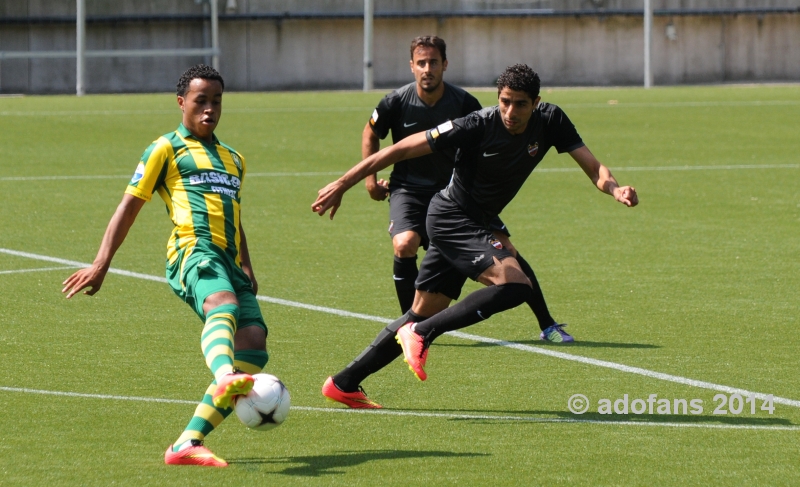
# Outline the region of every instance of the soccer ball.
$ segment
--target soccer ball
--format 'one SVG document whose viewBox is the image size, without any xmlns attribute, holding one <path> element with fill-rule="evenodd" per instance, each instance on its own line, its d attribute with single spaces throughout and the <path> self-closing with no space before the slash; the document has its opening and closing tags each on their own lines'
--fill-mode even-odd
<svg viewBox="0 0 800 487">
<path fill-rule="evenodd" d="M 261 373 L 253 375 L 255 383 L 252 389 L 247 395 L 238 397 L 235 404 L 235 412 L 243 424 L 252 429 L 262 431 L 273 429 L 282 423 L 288 415 L 290 407 L 290 395 L 288 390 L 278 378 L 270 374 Z"/>
</svg>

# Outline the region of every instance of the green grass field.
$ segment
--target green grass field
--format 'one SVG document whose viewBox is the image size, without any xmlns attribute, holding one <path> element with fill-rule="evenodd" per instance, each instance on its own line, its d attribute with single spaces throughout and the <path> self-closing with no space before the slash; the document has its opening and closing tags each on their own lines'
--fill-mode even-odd
<svg viewBox="0 0 800 487">
<path fill-rule="evenodd" d="M 0 98 L 0 202 L 0 373 L 0 484 L 5 485 L 628 485 L 701 484 L 796 485 L 800 405 L 798 290 L 800 286 L 800 144 L 796 133 L 800 94 L 799 86 L 635 89 L 556 89 L 543 91 L 544 100 L 562 105 L 593 152 L 625 183 L 636 186 L 642 204 L 629 210 L 596 190 L 568 156 L 550 153 L 502 215 L 519 250 L 535 269 L 553 313 L 579 341 L 571 346 L 542 345 L 531 311 L 524 305 L 462 331 L 474 338 L 444 336 L 432 347 L 427 366 L 429 380 L 420 384 L 399 360 L 363 383 L 369 395 L 386 406 L 382 414 L 356 413 L 325 402 L 319 391 L 325 378 L 343 367 L 372 340 L 385 321 L 399 315 L 393 289 L 387 203 L 374 203 L 360 185 L 349 192 L 334 222 L 310 212 L 316 191 L 359 160 L 361 130 L 383 92 L 226 94 L 218 137 L 246 155 L 250 175 L 244 184 L 243 217 L 261 296 L 367 315 L 363 318 L 262 301 L 270 332 L 268 370 L 289 386 L 294 410 L 284 425 L 268 434 L 249 431 L 232 416 L 205 443 L 232 464 L 227 470 L 164 466 L 163 451 L 181 433 L 210 378 L 199 347 L 200 321 L 162 282 L 110 273 L 99 295 L 64 300 L 60 284 L 73 270 L 63 260 L 89 264 L 142 151 L 160 134 L 173 130 L 181 120 L 173 95 Z M 151 276 L 163 277 L 166 242 L 171 225 L 158 198 L 145 206 L 112 267 Z M 598 400 L 623 398 L 702 399 L 703 414 L 597 414 Z M 713 414 L 717 386 L 775 395 L 774 414 L 747 406 L 740 414 Z M 567 403 L 573 394 L 585 394 L 592 403 L 586 415 L 572 414 Z M 495 103 L 493 91 L 475 93 L 485 105 Z"/>
</svg>

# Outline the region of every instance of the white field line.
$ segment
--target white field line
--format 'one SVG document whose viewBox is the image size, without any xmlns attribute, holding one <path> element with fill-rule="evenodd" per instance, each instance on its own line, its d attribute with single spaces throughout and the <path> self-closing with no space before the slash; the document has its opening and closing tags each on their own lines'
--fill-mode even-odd
<svg viewBox="0 0 800 487">
<path fill-rule="evenodd" d="M 607 361 L 552 350 L 542 347 L 537 347 L 455 331 L 447 333 L 451 336 L 467 340 L 511 348 L 516 350 L 544 355 L 551 357 L 643 376 L 684 385 L 723 392 L 731 394 L 736 393 L 744 397 L 753 396 L 764 401 L 770 394 L 697 380 Z M 378 322 L 384 324 L 391 323 L 392 319 L 352 312 L 321 306 L 313 305 L 265 296 L 258 295 L 257 299 L 269 303 L 326 313 L 344 317 L 355 318 Z M 0 252 L 16 256 L 58 263 L 71 266 L 85 267 L 89 264 L 63 259 L 7 249 L 0 248 Z M 167 282 L 164 278 L 112 268 L 108 272 L 121 275 L 160 282 Z M 800 401 L 783 397 L 773 396 L 773 401 L 776 403 L 800 408 Z"/>
<path fill-rule="evenodd" d="M 713 101 L 681 101 L 659 102 L 630 102 L 611 100 L 606 102 L 594 103 L 572 103 L 558 104 L 563 108 L 679 108 L 730 107 L 761 107 L 794 106 L 800 105 L 800 100 L 745 100 Z M 0 111 L 0 116 L 5 117 L 15 116 L 24 117 L 49 116 L 94 116 L 103 115 L 108 116 L 155 115 L 161 114 L 168 115 L 177 113 L 176 109 L 150 109 L 146 110 L 72 110 L 42 111 L 10 110 Z M 375 106 L 344 106 L 322 107 L 284 107 L 236 108 L 226 108 L 225 113 L 255 114 L 262 113 L 303 113 L 326 112 L 351 112 L 362 111 L 367 114 Z"/>
<path fill-rule="evenodd" d="M 684 171 L 707 170 L 732 170 L 755 169 L 800 169 L 800 164 L 789 164 L 756 164 L 724 165 L 680 166 L 630 167 L 621 166 L 609 168 L 615 172 L 628 171 L 646 172 L 651 171 Z M 129 179 L 132 175 L 64 175 L 60 176 L 33 176 L 29 177 L 21 176 L 0 177 L 0 181 L 72 180 L 115 179 Z M 249 173 L 246 177 L 300 177 L 335 176 L 343 174 L 340 170 L 330 172 L 275 172 Z M 582 172 L 579 167 L 570 167 L 566 168 L 537 168 L 535 173 L 549 173 Z"/>
<path fill-rule="evenodd" d="M 298 406 L 291 406 L 292 410 L 322 413 L 360 414 L 390 416 L 403 416 L 457 420 L 484 420 L 509 422 L 589 424 L 623 426 L 655 426 L 681 428 L 725 429 L 756 430 L 800 431 L 800 426 L 790 425 L 719 424 L 643 421 L 595 420 L 575 418 L 550 418 L 527 416 L 493 415 L 439 413 L 429 413 L 413 411 L 382 409 L 376 410 L 329 408 Z M 155 403 L 188 404 L 195 405 L 197 401 L 174 399 L 80 393 L 8 387 L 0 386 L 0 391 L 20 393 L 96 399 L 132 401 Z"/>
<path fill-rule="evenodd" d="M 12 270 L 0 271 L 0 274 L 10 274 L 21 273 L 36 272 L 47 271 L 60 270 L 71 269 L 79 267 L 84 267 L 82 266 L 63 266 L 59 267 L 54 267 L 42 268 L 28 269 Z"/>
</svg>

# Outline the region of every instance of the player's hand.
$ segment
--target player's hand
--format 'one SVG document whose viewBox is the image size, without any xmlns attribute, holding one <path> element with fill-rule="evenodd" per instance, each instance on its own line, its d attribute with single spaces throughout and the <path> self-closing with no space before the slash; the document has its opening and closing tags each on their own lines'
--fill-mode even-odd
<svg viewBox="0 0 800 487">
<path fill-rule="evenodd" d="M 626 206 L 631 207 L 638 205 L 638 196 L 634 187 L 628 186 L 623 186 L 615 189 L 613 193 L 614 198 L 621 203 L 625 204 Z"/>
<path fill-rule="evenodd" d="M 66 297 L 68 299 L 85 288 L 91 288 L 83 293 L 90 296 L 99 291 L 103 283 L 107 271 L 99 266 L 93 265 L 87 268 L 83 269 L 76 272 L 69 277 L 62 283 L 65 287 L 62 289 L 62 293 L 68 293 Z"/>
<path fill-rule="evenodd" d="M 386 180 L 382 179 L 375 181 L 367 178 L 366 183 L 366 188 L 369 194 L 372 199 L 378 201 L 382 201 L 386 199 L 389 195 L 388 183 Z"/>
<path fill-rule="evenodd" d="M 318 196 L 314 203 L 312 204 L 311 209 L 322 217 L 329 208 L 330 210 L 330 219 L 332 220 L 338 208 L 341 204 L 342 198 L 345 191 L 339 181 L 334 181 L 318 191 Z"/>
</svg>

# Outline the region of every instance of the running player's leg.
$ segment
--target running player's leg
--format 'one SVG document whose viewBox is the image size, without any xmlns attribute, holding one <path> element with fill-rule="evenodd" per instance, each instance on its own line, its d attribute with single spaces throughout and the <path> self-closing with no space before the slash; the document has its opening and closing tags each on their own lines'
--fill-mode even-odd
<svg viewBox="0 0 800 487">
<path fill-rule="evenodd" d="M 453 269 L 432 245 L 423 260 L 423 267 L 417 281 L 417 291 L 412 309 L 381 331 L 373 342 L 352 362 L 344 369 L 327 381 L 323 387 L 323 395 L 353 407 L 380 407 L 375 403 L 368 400 L 360 387 L 361 382 L 367 377 L 389 364 L 402 354 L 402 348 L 396 341 L 395 337 L 398 329 L 405 324 L 418 322 L 447 308 L 451 301 L 458 298 L 466 278 Z"/>
<path fill-rule="evenodd" d="M 266 348 L 267 329 L 259 306 L 246 275 L 238 269 L 231 269 L 229 273 L 236 292 L 235 298 L 238 304 L 238 324 L 234 337 L 234 360 L 233 364 L 235 369 L 251 375 L 261 372 L 267 363 L 269 358 Z M 174 444 L 176 449 L 191 444 L 192 440 L 201 442 L 233 411 L 232 407 L 222 408 L 214 406 L 213 395 L 217 388 L 217 381 L 213 380 L 207 389 L 192 418 L 179 438 Z M 230 300 L 230 296 L 220 295 L 216 299 L 213 294 L 204 300 L 204 306 L 212 307 L 217 304 L 213 301 L 221 296 Z"/>
<path fill-rule="evenodd" d="M 514 255 L 523 271 L 530 281 L 532 286 L 533 293 L 527 303 L 536 317 L 541 330 L 547 329 L 557 323 L 550 314 L 540 286 L 532 268 L 524 258 L 519 253 L 510 240 L 511 235 L 508 229 L 499 217 L 495 217 L 490 223 L 490 227 L 496 239 Z"/>
<path fill-rule="evenodd" d="M 185 264 L 183 279 L 179 279 L 178 273 L 171 273 L 170 284 L 175 292 L 187 302 L 205 323 L 201 341 L 206 361 L 215 377 L 207 389 L 192 418 L 181 435 L 165 453 L 165 463 L 176 465 L 200 465 L 223 466 L 228 465 L 202 445 L 203 439 L 227 417 L 232 410 L 228 405 L 215 404 L 214 397 L 219 391 L 218 378 L 225 377 L 237 368 L 248 373 L 237 375 L 250 377 L 251 371 L 258 371 L 266 364 L 267 358 L 265 347 L 266 328 L 258 308 L 257 319 L 253 318 L 253 304 L 236 292 L 241 277 L 231 276 L 232 263 L 226 261 L 226 257 L 210 251 L 196 249 Z M 250 325 L 260 324 L 262 328 L 254 327 Z M 255 298 L 250 288 L 253 303 Z M 240 299 L 247 305 L 243 308 Z"/>
<path fill-rule="evenodd" d="M 417 258 L 417 254 L 421 241 L 420 235 L 416 231 L 409 230 L 393 236 L 392 241 L 394 253 L 393 272 L 393 279 L 397 295 L 401 310 L 404 313 L 410 310 L 414 300 L 415 292 L 414 283 L 418 275 Z"/>
<path fill-rule="evenodd" d="M 508 235 L 502 231 L 498 231 L 493 227 L 493 234 L 501 243 L 505 247 L 514 255 L 524 273 L 531 283 L 532 287 L 531 298 L 526 302 L 536 317 L 541 330 L 544 330 L 557 323 L 551 315 L 548 308 L 539 283 L 533 270 L 529 264 L 521 255 L 510 240 Z"/>
<path fill-rule="evenodd" d="M 428 205 L 433 193 L 420 193 L 394 192 L 390 197 L 390 219 L 389 232 L 392 239 L 394 255 L 393 268 L 393 279 L 401 310 L 403 314 L 410 310 L 415 297 L 415 288 L 414 284 L 418 276 L 417 255 L 420 246 L 427 248 L 428 241 L 425 223 Z"/>
<path fill-rule="evenodd" d="M 529 299 L 532 292 L 529 281 L 510 252 L 498 243 L 491 232 L 468 217 L 454 205 L 436 197 L 432 202 L 427 219 L 428 231 L 432 241 L 431 248 L 435 248 L 459 272 L 488 286 L 472 293 L 453 306 L 421 322 L 401 327 L 396 337 L 402 344 L 406 362 L 421 381 L 426 377 L 423 369 L 429 344 L 441 334 L 468 326 L 489 318 L 493 314 L 515 307 Z"/>
<path fill-rule="evenodd" d="M 402 355 L 402 349 L 395 338 L 398 329 L 405 324 L 424 320 L 428 315 L 417 314 L 414 310 L 410 310 L 402 316 L 388 325 L 382 330 L 368 347 L 340 372 L 328 378 L 323 386 L 322 393 L 328 398 L 354 408 L 381 408 L 379 404 L 368 399 L 360 384 L 363 380 L 382 369 Z M 451 299 L 440 294 L 422 292 L 418 292 L 414 304 L 415 309 L 419 309 L 426 313 L 434 314 L 448 306 Z"/>
</svg>

